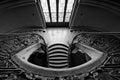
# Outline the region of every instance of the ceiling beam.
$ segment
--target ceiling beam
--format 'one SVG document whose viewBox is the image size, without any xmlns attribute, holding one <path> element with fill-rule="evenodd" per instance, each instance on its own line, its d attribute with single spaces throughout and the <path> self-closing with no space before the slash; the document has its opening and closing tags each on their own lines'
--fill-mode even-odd
<svg viewBox="0 0 120 80">
<path fill-rule="evenodd" d="M 65 6 L 64 11 L 63 22 L 65 22 L 65 19 L 67 7 L 68 0 L 65 0 Z"/>
<path fill-rule="evenodd" d="M 56 0 L 56 17 L 58 23 L 59 13 L 59 0 Z"/>
<path fill-rule="evenodd" d="M 50 4 L 50 0 L 47 0 L 48 8 L 49 12 L 50 22 L 52 22 L 51 11 Z"/>
</svg>

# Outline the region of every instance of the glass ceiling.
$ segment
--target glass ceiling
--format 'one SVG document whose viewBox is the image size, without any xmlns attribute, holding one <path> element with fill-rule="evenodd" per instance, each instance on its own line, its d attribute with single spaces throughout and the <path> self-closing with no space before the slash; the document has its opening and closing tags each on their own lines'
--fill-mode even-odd
<svg viewBox="0 0 120 80">
<path fill-rule="evenodd" d="M 74 0 L 40 0 L 41 2 L 41 3 L 43 10 L 46 22 L 69 22 L 70 17 L 72 9 L 74 2 Z"/>
</svg>

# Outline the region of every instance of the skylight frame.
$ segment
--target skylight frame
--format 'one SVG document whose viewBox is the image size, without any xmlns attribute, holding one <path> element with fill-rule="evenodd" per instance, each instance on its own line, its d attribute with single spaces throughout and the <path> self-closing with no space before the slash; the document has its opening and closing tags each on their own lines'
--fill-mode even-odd
<svg viewBox="0 0 120 80">
<path fill-rule="evenodd" d="M 42 4 L 43 11 L 45 18 L 46 22 L 69 22 L 69 21 L 71 14 L 72 8 L 75 1 L 76 0 L 40 0 L 41 2 L 41 6 Z M 44 5 L 43 3 L 44 1 Z"/>
</svg>

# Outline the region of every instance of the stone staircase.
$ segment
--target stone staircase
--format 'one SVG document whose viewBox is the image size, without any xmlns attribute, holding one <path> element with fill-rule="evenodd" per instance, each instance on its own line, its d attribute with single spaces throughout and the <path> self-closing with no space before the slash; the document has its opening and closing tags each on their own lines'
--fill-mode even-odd
<svg viewBox="0 0 120 80">
<path fill-rule="evenodd" d="M 48 59 L 49 63 L 48 61 L 48 67 L 51 68 L 58 68 L 56 69 L 60 68 L 60 69 L 64 68 L 68 68 L 69 66 L 69 59 L 68 61 L 69 57 L 68 50 L 68 46 L 67 46 L 63 44 L 54 44 L 48 47 Z"/>
</svg>

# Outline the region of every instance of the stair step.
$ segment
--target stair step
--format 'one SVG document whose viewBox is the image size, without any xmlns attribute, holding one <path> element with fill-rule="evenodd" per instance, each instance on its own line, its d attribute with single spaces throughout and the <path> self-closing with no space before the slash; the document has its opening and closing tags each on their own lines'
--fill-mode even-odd
<svg viewBox="0 0 120 80">
<path fill-rule="evenodd" d="M 57 56 L 59 57 L 51 57 L 48 59 L 52 60 L 52 59 L 54 60 L 63 59 L 61 60 L 65 59 L 69 59 L 65 57 L 61 57 Z"/>
<path fill-rule="evenodd" d="M 59 53 L 64 53 L 68 54 L 68 51 L 57 49 L 58 50 L 49 51 L 49 56 L 50 54 Z"/>
<path fill-rule="evenodd" d="M 48 51 L 55 48 L 63 48 L 68 50 L 68 47 L 66 46 L 60 45 L 56 45 L 54 46 L 48 47 Z"/>
<path fill-rule="evenodd" d="M 49 63 L 60 63 L 69 62 L 66 60 L 62 60 L 64 61 L 58 60 L 54 60 L 56 61 L 49 61 Z"/>
<path fill-rule="evenodd" d="M 68 51 L 68 48 L 60 47 L 57 47 L 49 49 L 49 53 L 51 51 L 57 50 L 61 50 Z"/>
<path fill-rule="evenodd" d="M 48 47 L 48 61 L 49 59 L 48 66 L 51 68 L 68 68 L 69 67 L 69 63 L 68 56 L 69 58 L 68 51 L 68 47 L 66 45 L 62 44 L 54 44 Z"/>
<path fill-rule="evenodd" d="M 58 64 L 60 65 L 56 64 L 49 64 L 49 66 L 60 67 L 67 67 L 68 66 L 67 62 L 66 64 Z"/>
<path fill-rule="evenodd" d="M 49 55 L 49 57 L 61 57 L 59 56 L 64 57 L 69 57 L 67 56 L 69 55 L 60 53 L 57 53 Z"/>
</svg>

